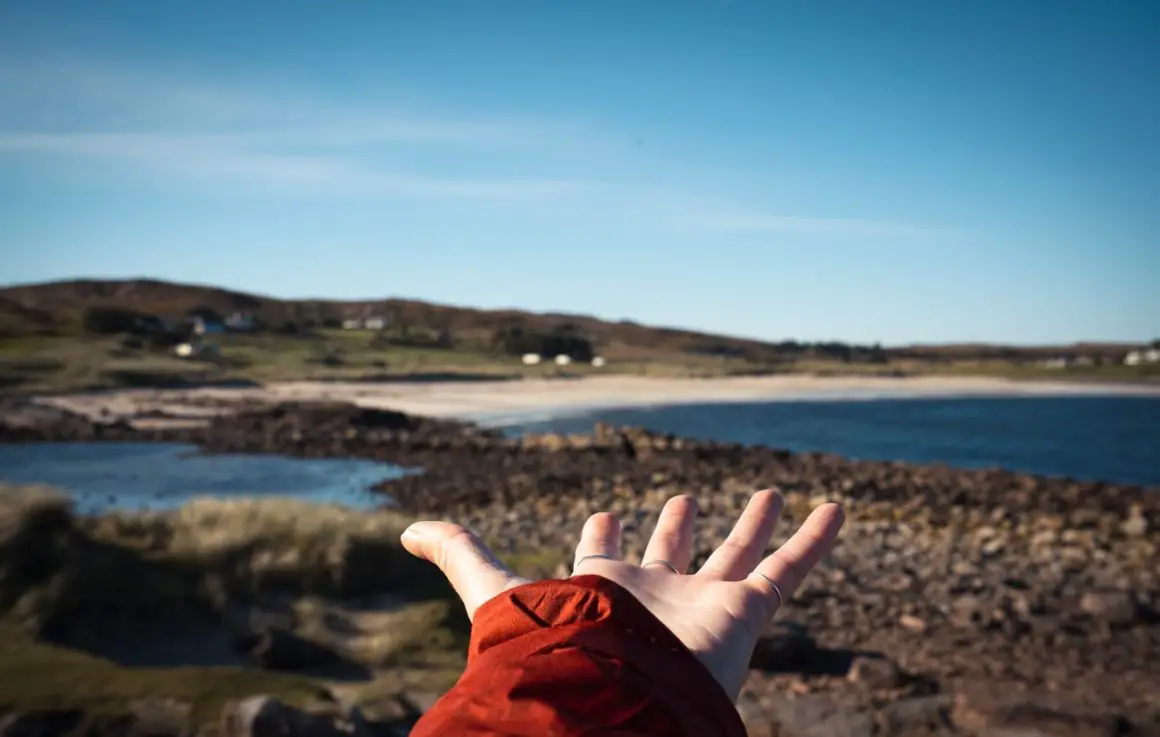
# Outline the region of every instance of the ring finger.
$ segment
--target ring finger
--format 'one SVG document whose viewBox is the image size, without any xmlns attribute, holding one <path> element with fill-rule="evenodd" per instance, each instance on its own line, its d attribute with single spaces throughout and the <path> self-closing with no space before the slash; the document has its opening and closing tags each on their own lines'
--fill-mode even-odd
<svg viewBox="0 0 1160 737">
<path fill-rule="evenodd" d="M 692 556 L 693 529 L 698 511 L 698 504 L 694 497 L 685 495 L 672 498 L 664 506 L 659 516 L 657 524 L 644 553 L 641 565 L 666 563 L 679 573 L 685 573 L 691 562 Z"/>
<path fill-rule="evenodd" d="M 760 562 L 753 572 L 759 575 L 746 578 L 746 584 L 762 594 L 769 604 L 766 611 L 773 612 L 791 598 L 806 576 L 831 550 L 844 523 L 844 512 L 839 505 L 831 503 L 822 505 L 813 511 L 802 525 L 783 546 Z"/>
</svg>

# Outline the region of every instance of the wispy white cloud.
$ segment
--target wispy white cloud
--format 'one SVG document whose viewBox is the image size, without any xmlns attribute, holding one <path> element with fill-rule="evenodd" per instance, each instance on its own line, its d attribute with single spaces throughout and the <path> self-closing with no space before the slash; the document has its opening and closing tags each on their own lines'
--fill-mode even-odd
<svg viewBox="0 0 1160 737">
<path fill-rule="evenodd" d="M 767 234 L 786 234 L 930 239 L 954 236 L 956 231 L 901 222 L 860 219 L 804 217 L 769 214 L 754 212 L 723 212 L 680 217 L 679 222 L 684 227 L 720 232 Z"/>
<path fill-rule="evenodd" d="M 443 177 L 387 170 L 362 164 L 356 160 L 339 156 L 272 153 L 245 147 L 249 138 L 230 135 L 130 134 L 0 134 L 0 152 L 7 151 L 105 158 L 125 164 L 144 166 L 160 172 L 209 181 L 227 181 L 237 185 L 250 185 L 287 194 L 346 196 L 376 196 L 503 201 L 520 201 L 562 197 L 584 190 L 585 183 L 564 179 L 532 178 Z"/>
<path fill-rule="evenodd" d="M 516 201 L 566 197 L 587 188 L 584 182 L 573 176 L 545 175 L 536 153 L 546 148 L 582 147 L 592 142 L 585 132 L 569 125 L 537 120 L 419 113 L 393 108 L 354 109 L 285 92 L 259 94 L 155 78 L 143 73 L 91 66 L 40 66 L 18 73 L 0 71 L 0 83 L 14 94 L 0 99 L 0 154 L 93 158 L 166 177 L 193 177 L 289 193 Z M 504 176 L 492 176 L 485 157 L 496 150 L 508 150 Z M 432 160 L 422 166 L 400 166 L 400 159 L 424 159 Z M 505 172 L 527 170 L 526 177 Z"/>
<path fill-rule="evenodd" d="M 192 134 L 227 134 L 254 142 L 310 141 L 330 145 L 369 143 L 443 143 L 479 147 L 582 145 L 596 143 L 597 134 L 568 122 L 498 115 L 464 115 L 425 111 L 398 98 L 355 106 L 272 85 L 257 92 L 227 84 L 210 84 L 141 71 L 84 62 L 24 65 L 0 59 L 0 85 L 6 92 L 0 99 L 0 125 L 11 130 L 61 129 L 99 131 L 122 130 Z"/>
<path fill-rule="evenodd" d="M 757 210 L 738 201 L 707 199 L 696 193 L 695 176 L 682 183 L 646 169 L 635 169 L 626 184 L 623 161 L 636 155 L 630 139 L 564 121 L 509 116 L 436 112 L 395 99 L 365 100 L 353 108 L 349 101 L 310 97 L 306 92 L 264 82 L 249 89 L 224 83 L 210 85 L 171 74 L 102 66 L 91 61 L 20 64 L 0 56 L 0 165 L 7 154 L 38 158 L 38 165 L 69 158 L 102 161 L 106 168 L 147 175 L 162 185 L 182 181 L 286 195 L 445 199 L 494 202 L 565 201 L 580 205 L 591 217 L 689 232 L 821 235 L 838 237 L 932 239 L 950 235 L 949 231 L 897 221 L 806 217 Z"/>
</svg>

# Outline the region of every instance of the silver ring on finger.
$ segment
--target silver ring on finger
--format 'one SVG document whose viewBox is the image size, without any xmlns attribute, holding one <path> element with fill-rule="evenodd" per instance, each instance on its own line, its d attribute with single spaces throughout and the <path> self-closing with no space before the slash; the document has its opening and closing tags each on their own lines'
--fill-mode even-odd
<svg viewBox="0 0 1160 737">
<path fill-rule="evenodd" d="M 778 599 L 778 604 L 777 609 L 780 609 L 785 603 L 784 597 L 780 588 L 777 583 L 767 576 L 757 571 L 753 571 L 748 577 L 758 577 L 767 583 L 772 588 Z"/>
<path fill-rule="evenodd" d="M 642 568 L 652 565 L 659 565 L 664 567 L 675 574 L 680 575 L 680 571 L 668 561 L 661 559 L 654 559 L 641 564 Z"/>
<path fill-rule="evenodd" d="M 573 572 L 585 561 L 591 559 L 597 559 L 614 560 L 611 556 L 603 554 L 591 554 L 582 557 L 576 560 L 573 565 Z"/>
</svg>

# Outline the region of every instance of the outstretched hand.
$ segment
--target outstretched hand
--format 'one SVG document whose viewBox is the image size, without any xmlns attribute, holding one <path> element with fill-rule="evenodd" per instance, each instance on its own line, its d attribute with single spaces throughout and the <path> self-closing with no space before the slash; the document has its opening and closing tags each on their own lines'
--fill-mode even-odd
<svg viewBox="0 0 1160 737">
<path fill-rule="evenodd" d="M 620 525 L 611 513 L 595 513 L 585 524 L 575 553 L 573 575 L 594 574 L 607 578 L 629 591 L 682 641 L 706 667 L 734 700 L 740 692 L 757 639 L 778 608 L 790 598 L 807 575 L 830 550 L 845 519 L 841 507 L 829 503 L 816 508 L 788 542 L 769 556 L 762 557 L 784 505 L 784 498 L 774 490 L 756 492 L 725 541 L 695 574 L 685 575 L 693 557 L 693 528 L 697 512 L 697 501 L 689 496 L 677 496 L 666 502 L 639 566 L 620 561 Z M 480 605 L 504 591 L 528 582 L 505 567 L 477 537 L 459 525 L 443 522 L 417 522 L 403 532 L 402 543 L 409 552 L 438 566 L 461 598 L 471 619 Z"/>
</svg>

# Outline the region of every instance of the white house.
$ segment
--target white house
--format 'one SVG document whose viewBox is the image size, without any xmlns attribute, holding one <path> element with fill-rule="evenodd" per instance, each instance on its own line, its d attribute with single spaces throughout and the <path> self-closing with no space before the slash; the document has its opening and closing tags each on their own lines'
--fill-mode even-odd
<svg viewBox="0 0 1160 737">
<path fill-rule="evenodd" d="M 362 328 L 362 321 L 358 319 L 346 319 L 342 321 L 342 328 L 346 330 L 354 330 Z"/>
<path fill-rule="evenodd" d="M 228 329 L 236 331 L 250 331 L 254 329 L 255 323 L 253 316 L 247 313 L 239 312 L 235 312 L 225 318 L 225 325 Z"/>
<path fill-rule="evenodd" d="M 1160 349 L 1154 348 L 1134 350 L 1125 355 L 1124 364 L 1131 366 L 1141 365 L 1147 363 L 1155 363 L 1160 362 Z"/>
<path fill-rule="evenodd" d="M 531 353 L 522 355 L 522 361 L 524 365 L 537 365 L 541 362 L 542 358 L 539 354 Z"/>
<path fill-rule="evenodd" d="M 555 357 L 555 363 L 559 366 L 565 366 L 569 365 L 572 361 L 571 357 L 565 354 L 560 354 Z"/>
<path fill-rule="evenodd" d="M 191 319 L 192 325 L 192 332 L 197 335 L 215 334 L 224 332 L 227 328 L 224 324 L 213 321 L 200 316 L 197 316 Z"/>
<path fill-rule="evenodd" d="M 386 326 L 387 322 L 385 318 L 381 317 L 369 317 L 364 322 L 364 328 L 368 330 L 383 330 Z"/>
<path fill-rule="evenodd" d="M 175 356 L 185 359 L 199 359 L 212 358 L 220 354 L 220 350 L 217 345 L 210 343 L 204 343 L 203 342 L 183 343 L 174 346 L 172 350 Z"/>
<path fill-rule="evenodd" d="M 601 368 L 606 365 L 606 361 L 603 357 L 597 356 L 592 359 L 591 364 L 594 368 Z"/>
<path fill-rule="evenodd" d="M 1044 360 L 1040 364 L 1042 367 L 1050 369 L 1065 369 L 1069 364 L 1068 358 L 1063 357 L 1057 357 Z"/>
</svg>

